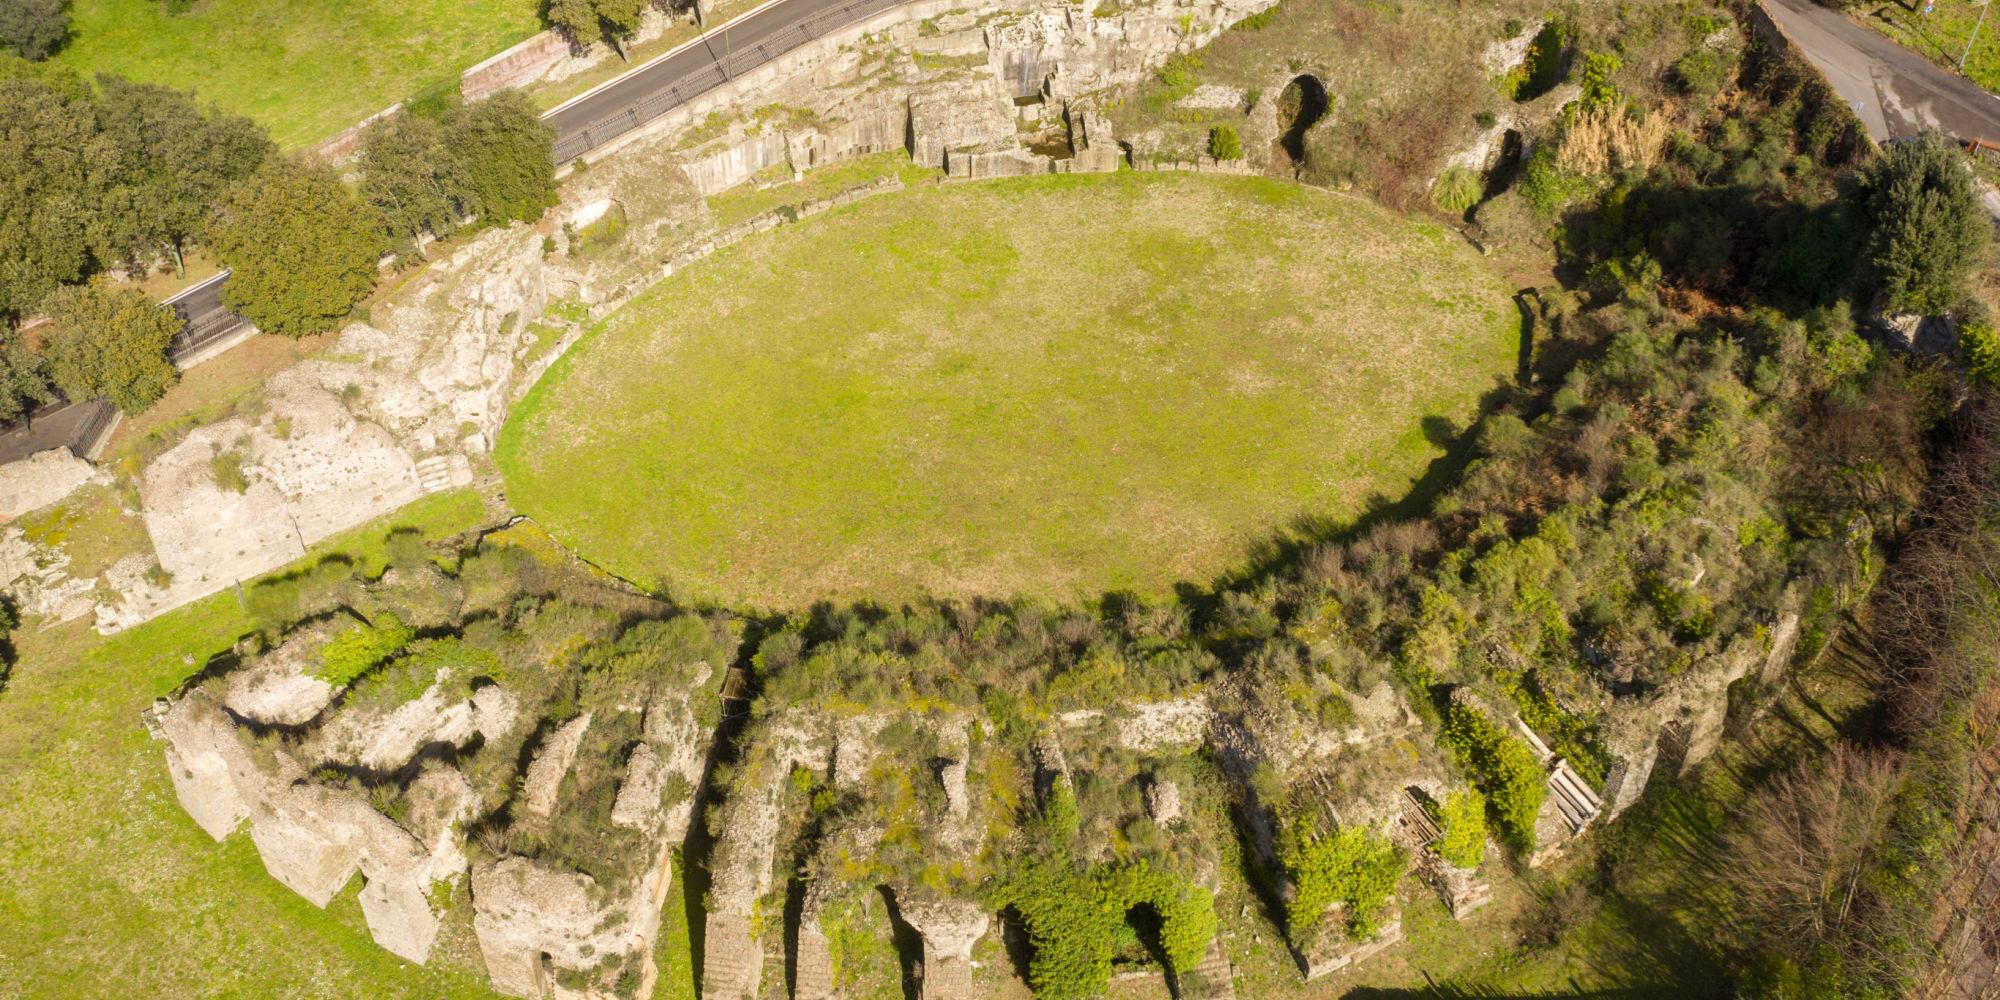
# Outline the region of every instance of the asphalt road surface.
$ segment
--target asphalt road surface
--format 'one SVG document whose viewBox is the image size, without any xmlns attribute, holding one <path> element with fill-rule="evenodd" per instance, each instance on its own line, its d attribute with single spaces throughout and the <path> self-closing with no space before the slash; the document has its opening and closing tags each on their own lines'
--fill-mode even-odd
<svg viewBox="0 0 2000 1000">
<path fill-rule="evenodd" d="M 876 0 L 860 4 L 852 0 L 780 0 L 733 21 L 699 39 L 622 76 L 603 88 L 543 116 L 556 129 L 558 150 L 575 145 L 573 139 L 591 128 L 595 145 L 632 126 L 611 124 L 633 109 L 650 108 L 679 88 L 682 101 L 779 56 L 809 39 L 800 29 L 810 30 L 815 36 L 897 6 L 902 0 Z M 559 161 L 569 158 L 559 153 Z"/>
<path fill-rule="evenodd" d="M 1811 0 L 1761 0 L 1765 11 L 1807 60 L 1824 74 L 1839 95 L 1851 105 L 1876 143 L 1913 137 L 1926 128 L 1937 128 L 1954 139 L 2000 142 L 2000 98 L 1964 77 L 1941 67 L 1885 36 Z M 2000 32 L 2000 17 L 1987 29 Z"/>
</svg>

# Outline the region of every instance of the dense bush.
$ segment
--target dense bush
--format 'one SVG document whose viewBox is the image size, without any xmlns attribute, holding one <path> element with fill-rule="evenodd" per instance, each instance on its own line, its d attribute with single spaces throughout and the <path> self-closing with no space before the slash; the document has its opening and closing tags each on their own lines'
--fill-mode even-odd
<svg viewBox="0 0 2000 1000">
<path fill-rule="evenodd" d="M 1403 851 L 1376 831 L 1361 826 L 1344 826 L 1323 832 L 1310 822 L 1299 818 L 1288 824 L 1280 859 L 1295 892 L 1287 903 L 1287 930 L 1296 947 L 1306 947 L 1317 932 L 1328 908 L 1337 903 L 1345 905 L 1346 932 L 1359 939 L 1373 936 L 1382 913 L 1408 862 Z"/>
<path fill-rule="evenodd" d="M 993 900 L 1001 908 L 1011 907 L 1019 915 L 1032 947 L 1028 978 L 1037 1000 L 1072 1000 L 1100 995 L 1110 980 L 1117 932 L 1131 908 L 1142 905 L 1152 908 L 1161 921 L 1161 947 L 1172 973 L 1184 974 L 1200 962 L 1219 925 L 1212 893 L 1147 862 L 1086 868 L 1074 864 L 1065 850 L 1018 863 L 1001 884 Z"/>
<path fill-rule="evenodd" d="M 1240 138 L 1235 127 L 1226 124 L 1214 126 L 1210 131 L 1209 142 L 1209 154 L 1217 160 L 1228 161 L 1242 159 L 1243 153 Z"/>
<path fill-rule="evenodd" d="M 1484 858 L 1486 839 L 1486 801 L 1476 790 L 1461 790 L 1450 793 L 1436 811 L 1443 833 L 1436 846 L 1439 855 L 1450 864 L 1463 869 L 1476 869 Z"/>
<path fill-rule="evenodd" d="M 1472 773 L 1491 806 L 1502 837 L 1514 850 L 1525 853 L 1535 848 L 1535 823 L 1546 794 L 1546 776 L 1527 743 L 1508 734 L 1468 702 L 1455 702 L 1446 708 L 1439 741 L 1453 752 L 1460 765 Z"/>
<path fill-rule="evenodd" d="M 355 624 L 333 637 L 320 651 L 320 667 L 315 675 L 336 689 L 343 688 L 378 666 L 407 645 L 415 637 L 415 631 L 394 614 L 384 612 L 372 622 Z"/>
<path fill-rule="evenodd" d="M 1455 214 L 1465 213 L 1477 204 L 1482 193 L 1482 186 L 1478 173 L 1461 166 L 1455 166 L 1446 170 L 1432 188 L 1431 197 L 1434 204 L 1444 211 Z"/>
</svg>

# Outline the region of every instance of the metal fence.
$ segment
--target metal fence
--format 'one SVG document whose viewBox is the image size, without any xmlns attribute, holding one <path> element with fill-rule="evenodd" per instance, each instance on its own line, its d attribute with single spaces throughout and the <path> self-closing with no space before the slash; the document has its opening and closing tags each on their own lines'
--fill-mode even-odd
<svg viewBox="0 0 2000 1000">
<path fill-rule="evenodd" d="M 189 322 L 170 340 L 167 350 L 168 356 L 177 363 L 245 325 L 247 321 L 237 314 L 226 309 L 221 309 Z"/>
<path fill-rule="evenodd" d="M 592 121 L 577 132 L 561 137 L 554 145 L 556 163 L 563 163 L 653 120 L 720 85 L 831 32 L 908 2 L 908 0 L 851 0 L 838 6 L 814 13 L 753 46 L 728 52 L 721 58 L 663 90 L 642 99 L 620 111 Z"/>
</svg>

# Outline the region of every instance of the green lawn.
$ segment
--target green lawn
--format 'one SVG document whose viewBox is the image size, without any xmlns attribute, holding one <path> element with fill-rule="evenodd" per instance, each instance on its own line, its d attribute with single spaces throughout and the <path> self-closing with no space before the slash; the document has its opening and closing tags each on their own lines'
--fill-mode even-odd
<svg viewBox="0 0 2000 1000">
<path fill-rule="evenodd" d="M 226 592 L 110 638 L 98 637 L 84 621 L 44 630 L 31 623 L 17 636 L 21 657 L 0 700 L 0 942 L 0 996 L 29 998 L 230 997 L 489 997 L 472 942 L 463 889 L 428 969 L 410 965 L 373 944 L 360 915 L 357 879 L 322 912 L 266 875 L 245 831 L 215 844 L 181 810 L 168 779 L 162 745 L 147 738 L 140 712 L 251 628 L 232 594 Z M 453 534 L 485 520 L 477 492 L 466 490 L 425 499 L 381 522 L 320 547 L 379 564 L 382 539 L 391 526 L 413 525 L 435 535 Z"/>
<path fill-rule="evenodd" d="M 111 72 L 142 81 L 195 89 L 199 98 L 260 121 L 286 149 L 311 145 L 432 84 L 453 81 L 466 68 L 541 30 L 536 4 L 530 0 L 197 0 L 186 14 L 169 14 L 162 0 L 74 0 L 71 40 L 54 59 L 87 74 Z"/>
<path fill-rule="evenodd" d="M 616 573 L 688 598 L 760 607 L 795 606 L 824 597 L 894 599 L 919 593 L 1092 597 L 1115 588 L 1157 593 L 1180 581 L 1206 582 L 1302 518 L 1351 518 L 1372 495 L 1401 496 L 1442 450 L 1425 431 L 1426 416 L 1464 425 L 1517 358 L 1518 319 L 1504 284 L 1456 234 L 1361 201 L 1266 179 L 1125 174 L 927 186 L 874 199 L 743 242 L 655 287 L 595 328 L 516 409 L 497 452 L 513 502 L 580 554 Z"/>
</svg>

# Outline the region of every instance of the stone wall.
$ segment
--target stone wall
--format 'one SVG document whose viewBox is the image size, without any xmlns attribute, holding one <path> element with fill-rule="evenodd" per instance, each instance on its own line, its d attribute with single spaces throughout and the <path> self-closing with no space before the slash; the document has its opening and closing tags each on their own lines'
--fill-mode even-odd
<svg viewBox="0 0 2000 1000">
<path fill-rule="evenodd" d="M 461 73 L 460 91 L 466 102 L 475 101 L 501 90 L 562 81 L 620 56 L 608 43 L 577 47 L 562 33 L 553 29 L 541 32 Z M 648 7 L 639 27 L 626 46 L 646 43 L 662 36 L 674 19 L 659 8 Z"/>
</svg>

